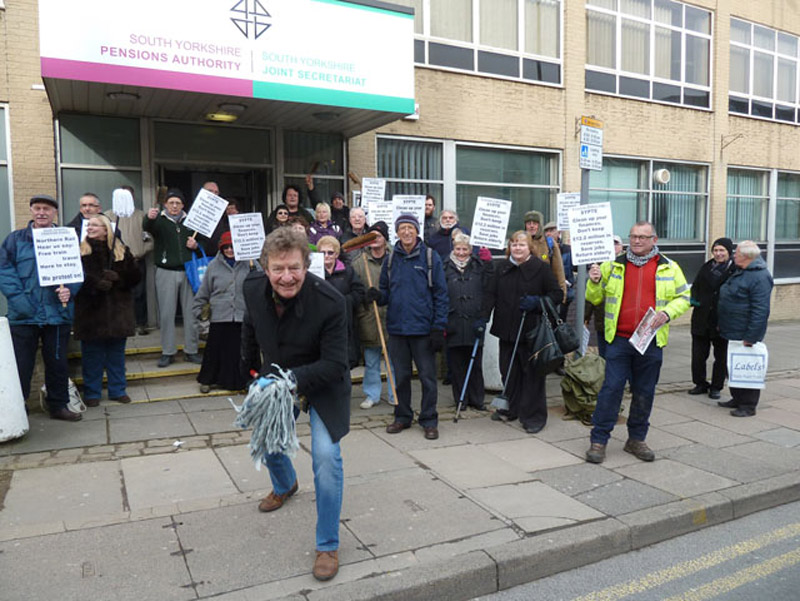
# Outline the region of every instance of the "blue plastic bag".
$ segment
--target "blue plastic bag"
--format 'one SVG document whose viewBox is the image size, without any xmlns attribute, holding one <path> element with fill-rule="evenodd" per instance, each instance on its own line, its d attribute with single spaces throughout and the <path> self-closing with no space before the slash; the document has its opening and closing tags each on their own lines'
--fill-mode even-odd
<svg viewBox="0 0 800 601">
<path fill-rule="evenodd" d="M 200 257 L 193 253 L 192 259 L 184 264 L 187 277 L 194 293 L 196 294 L 199 288 L 208 265 L 212 259 L 208 257 L 203 250 L 202 246 L 198 246 L 202 256 Z"/>
</svg>

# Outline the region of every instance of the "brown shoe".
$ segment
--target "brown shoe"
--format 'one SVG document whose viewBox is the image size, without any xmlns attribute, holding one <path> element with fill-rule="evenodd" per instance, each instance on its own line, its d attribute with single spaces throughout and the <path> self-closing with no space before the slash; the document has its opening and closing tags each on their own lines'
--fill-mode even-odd
<svg viewBox="0 0 800 601">
<path fill-rule="evenodd" d="M 264 512 L 270 512 L 279 509 L 287 499 L 296 493 L 298 489 L 298 484 L 296 480 L 292 487 L 285 494 L 276 494 L 274 490 L 270 492 L 268 496 L 261 500 L 258 507 L 259 511 Z"/>
<path fill-rule="evenodd" d="M 643 440 L 641 441 L 632 439 L 628 439 L 623 450 L 634 455 L 634 456 L 643 461 L 650 462 L 654 461 L 655 457 L 654 453 Z"/>
<path fill-rule="evenodd" d="M 316 551 L 316 557 L 312 573 L 315 578 L 320 581 L 326 581 L 332 579 L 338 572 L 339 563 L 338 558 L 338 551 Z"/>
<path fill-rule="evenodd" d="M 85 400 L 84 398 L 84 404 L 88 407 L 97 407 L 99 406 L 101 401 L 99 398 L 93 399 L 86 398 Z"/>
<path fill-rule="evenodd" d="M 590 447 L 587 451 L 585 455 L 586 461 L 589 462 L 598 464 L 603 462 L 605 458 L 606 454 L 606 445 L 598 443 L 591 443 Z"/>
<path fill-rule="evenodd" d="M 74 422 L 81 421 L 82 419 L 82 413 L 75 413 L 64 407 L 59 408 L 59 409 L 51 411 L 50 414 L 51 419 Z"/>
<path fill-rule="evenodd" d="M 386 432 L 391 434 L 395 434 L 401 432 L 401 431 L 410 427 L 410 424 L 406 424 L 401 422 L 396 421 L 386 426 Z"/>
<path fill-rule="evenodd" d="M 436 427 L 424 427 L 424 437 L 428 440 L 434 440 L 438 439 L 439 435 L 438 428 Z"/>
<path fill-rule="evenodd" d="M 129 395 L 126 394 L 109 400 L 112 400 L 122 404 L 128 404 L 132 402 L 132 401 Z"/>
</svg>

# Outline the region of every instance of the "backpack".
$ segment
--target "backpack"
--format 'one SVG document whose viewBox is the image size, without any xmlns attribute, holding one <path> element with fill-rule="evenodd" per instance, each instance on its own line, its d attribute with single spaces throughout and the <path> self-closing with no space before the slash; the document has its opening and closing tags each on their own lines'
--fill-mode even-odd
<svg viewBox="0 0 800 601">
<path fill-rule="evenodd" d="M 432 273 L 433 269 L 432 267 L 433 259 L 433 249 L 427 245 L 426 249 L 427 261 L 427 269 L 428 288 L 433 290 L 433 277 Z M 390 253 L 388 259 L 387 272 L 390 282 L 391 280 L 391 275 L 392 263 L 395 252 Z"/>
</svg>

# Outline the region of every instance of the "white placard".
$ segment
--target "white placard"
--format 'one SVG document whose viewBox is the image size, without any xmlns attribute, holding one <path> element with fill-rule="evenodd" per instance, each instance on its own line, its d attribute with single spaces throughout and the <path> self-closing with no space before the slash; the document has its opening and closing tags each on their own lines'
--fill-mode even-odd
<svg viewBox="0 0 800 601">
<path fill-rule="evenodd" d="M 235 258 L 238 261 L 254 259 L 259 259 L 263 248 L 265 237 L 265 232 L 264 225 L 261 213 L 242 213 L 228 216 Z"/>
<path fill-rule="evenodd" d="M 212 237 L 218 223 L 225 211 L 228 205 L 228 201 L 205 189 L 201 189 L 198 193 L 183 224 L 186 227 L 195 231 L 208 238 Z"/>
<path fill-rule="evenodd" d="M 570 240 L 572 248 L 572 260 L 574 265 L 585 265 L 613 260 L 615 256 L 613 241 L 613 226 L 610 203 L 596 203 L 576 207 L 569 210 L 569 220 Z"/>
<path fill-rule="evenodd" d="M 78 240 L 75 229 L 71 227 L 32 228 L 34 248 L 40 287 L 84 282 L 84 278 Z"/>
<path fill-rule="evenodd" d="M 408 213 L 414 215 L 422 229 L 425 218 L 425 195 L 395 195 L 392 199 L 392 213 L 391 220 L 386 224 L 389 226 L 390 238 L 390 243 L 393 247 L 397 240 L 394 223 L 401 214 Z M 418 236 L 422 237 L 423 233 L 421 228 Z"/>
<path fill-rule="evenodd" d="M 313 274 L 324 280 L 325 278 L 324 253 L 318 252 L 310 252 L 310 265 L 308 271 Z"/>
<path fill-rule="evenodd" d="M 474 213 L 471 232 L 471 245 L 476 246 L 484 246 L 488 248 L 499 249 L 505 248 L 507 227 L 510 217 L 512 205 L 511 201 L 478 196 Z"/>
<path fill-rule="evenodd" d="M 569 230 L 569 218 L 568 213 L 569 209 L 576 207 L 580 205 L 580 193 L 559 193 L 557 196 L 557 228 L 562 231 Z"/>
<path fill-rule="evenodd" d="M 388 201 L 381 202 L 372 202 L 366 203 L 366 209 L 367 223 L 371 226 L 378 221 L 384 221 L 389 229 L 393 229 L 392 221 L 393 213 L 393 203 Z"/>
<path fill-rule="evenodd" d="M 361 201 L 363 205 L 371 202 L 385 202 L 385 196 L 386 180 L 379 178 L 362 178 L 361 195 Z"/>
<path fill-rule="evenodd" d="M 352 190 L 352 199 L 351 206 L 354 207 L 360 207 L 362 203 L 361 195 L 361 191 L 359 190 Z"/>
</svg>

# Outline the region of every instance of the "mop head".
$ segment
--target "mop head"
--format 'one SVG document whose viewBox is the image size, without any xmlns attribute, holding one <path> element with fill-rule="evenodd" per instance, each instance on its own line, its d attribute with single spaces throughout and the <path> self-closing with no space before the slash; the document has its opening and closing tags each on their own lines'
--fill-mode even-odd
<svg viewBox="0 0 800 601">
<path fill-rule="evenodd" d="M 131 216 L 135 209 L 133 196 L 127 189 L 117 188 L 112 192 L 112 209 L 118 217 L 126 218 Z"/>
<path fill-rule="evenodd" d="M 273 363 L 279 373 L 259 378 L 251 384 L 242 405 L 238 407 L 229 397 L 229 401 L 238 414 L 234 425 L 243 429 L 253 428 L 249 444 L 250 454 L 258 471 L 268 454 L 284 454 L 294 458 L 299 447 L 293 410 L 296 398 L 296 380 L 291 371 L 282 369 Z"/>
</svg>

